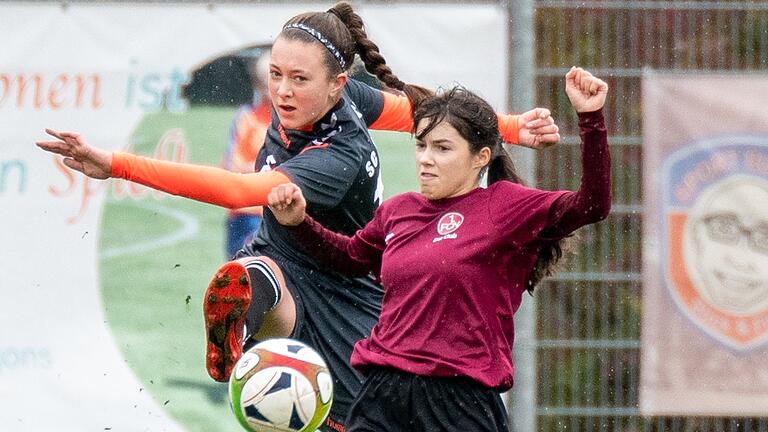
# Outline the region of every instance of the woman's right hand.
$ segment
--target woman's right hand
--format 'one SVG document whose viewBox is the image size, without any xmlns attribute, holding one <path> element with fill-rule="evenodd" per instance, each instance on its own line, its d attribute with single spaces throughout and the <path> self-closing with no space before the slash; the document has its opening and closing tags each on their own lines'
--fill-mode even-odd
<svg viewBox="0 0 768 432">
<path fill-rule="evenodd" d="M 519 145 L 534 149 L 541 149 L 546 148 L 559 142 L 560 138 L 559 129 L 551 115 L 550 111 L 545 108 L 536 108 L 518 115 Z"/>
<path fill-rule="evenodd" d="M 84 137 L 77 133 L 73 132 L 62 132 L 46 128 L 45 132 L 59 140 L 55 141 L 37 141 L 36 145 L 46 151 L 64 156 L 63 162 L 67 167 L 80 172 L 91 178 L 98 179 L 106 179 L 111 177 L 112 167 L 112 153 L 92 146 L 87 143 Z"/>
<path fill-rule="evenodd" d="M 304 221 L 306 214 L 306 201 L 300 189 L 296 184 L 290 183 L 285 183 L 274 187 L 268 195 L 268 201 L 269 207 L 280 224 L 290 226 L 295 226 L 300 224 Z"/>
</svg>

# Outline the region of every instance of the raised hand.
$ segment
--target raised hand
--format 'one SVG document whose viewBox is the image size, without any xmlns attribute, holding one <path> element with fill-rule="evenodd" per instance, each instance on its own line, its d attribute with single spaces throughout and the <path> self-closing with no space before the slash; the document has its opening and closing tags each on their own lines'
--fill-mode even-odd
<svg viewBox="0 0 768 432">
<path fill-rule="evenodd" d="M 64 157 L 63 162 L 66 166 L 82 173 L 89 177 L 97 179 L 106 179 L 111 177 L 112 159 L 112 154 L 110 152 L 90 146 L 80 134 L 73 132 L 62 132 L 46 128 L 46 133 L 59 140 L 53 141 L 37 141 L 36 145 L 42 149 L 52 153 L 58 154 Z"/>
<path fill-rule="evenodd" d="M 519 135 L 520 145 L 531 148 L 538 149 L 545 148 L 555 144 L 560 141 L 559 129 L 551 115 L 549 110 L 544 108 L 537 108 L 518 115 Z"/>
<path fill-rule="evenodd" d="M 589 112 L 596 111 L 604 106 L 605 101 L 608 90 L 608 85 L 603 81 L 584 69 L 573 66 L 565 76 L 566 82 L 566 92 L 573 106 L 577 112 Z"/>
<path fill-rule="evenodd" d="M 269 207 L 280 224 L 290 226 L 294 226 L 298 225 L 304 221 L 306 214 L 306 201 L 299 187 L 292 183 L 285 183 L 274 187 L 267 197 L 268 201 Z"/>
</svg>

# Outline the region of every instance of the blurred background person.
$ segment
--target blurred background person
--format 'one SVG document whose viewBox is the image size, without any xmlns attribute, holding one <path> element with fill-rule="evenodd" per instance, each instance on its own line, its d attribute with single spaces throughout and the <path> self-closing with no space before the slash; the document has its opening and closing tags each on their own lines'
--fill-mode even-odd
<svg viewBox="0 0 768 432">
<path fill-rule="evenodd" d="M 234 118 L 222 162 L 222 167 L 228 170 L 241 173 L 249 173 L 255 171 L 256 158 L 263 145 L 266 133 L 271 121 L 271 104 L 267 84 L 269 69 L 270 50 L 265 50 L 252 63 L 249 71 L 253 89 L 253 100 L 251 104 L 241 106 Z M 262 206 L 257 206 L 229 210 L 225 222 L 225 251 L 227 258 L 231 257 L 245 244 L 249 243 L 259 228 L 262 220 Z"/>
</svg>

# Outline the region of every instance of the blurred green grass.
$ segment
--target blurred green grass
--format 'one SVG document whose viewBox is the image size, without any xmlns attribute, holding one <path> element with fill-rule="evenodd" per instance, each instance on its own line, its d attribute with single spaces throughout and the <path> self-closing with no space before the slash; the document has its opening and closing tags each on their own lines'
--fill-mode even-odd
<svg viewBox="0 0 768 432">
<path fill-rule="evenodd" d="M 205 342 L 202 317 L 201 298 L 213 272 L 225 261 L 223 222 L 227 212 L 221 208 L 167 195 L 157 199 L 155 194 L 145 194 L 141 200 L 109 197 L 102 212 L 100 276 L 104 308 L 109 326 L 126 361 L 142 382 L 144 389 L 172 416 L 188 430 L 201 432 L 242 430 L 229 409 L 226 384 L 216 383 L 207 376 L 204 364 Z M 188 161 L 199 164 L 218 165 L 224 149 L 234 110 L 225 108 L 195 108 L 181 114 L 163 112 L 146 115 L 135 130 L 131 139 L 133 152 L 146 155 L 154 154 L 157 143 L 168 130 L 177 129 L 183 133 Z M 381 158 L 386 197 L 408 190 L 415 190 L 416 180 L 412 141 L 406 133 L 373 132 Z M 175 240 L 167 236 L 195 228 L 194 234 Z M 150 246 L 163 238 L 171 244 Z"/>
</svg>

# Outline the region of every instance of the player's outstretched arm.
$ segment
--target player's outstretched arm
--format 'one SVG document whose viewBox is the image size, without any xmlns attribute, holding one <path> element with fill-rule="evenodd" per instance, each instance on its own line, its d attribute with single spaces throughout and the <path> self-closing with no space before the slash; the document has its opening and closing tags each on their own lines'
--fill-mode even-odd
<svg viewBox="0 0 768 432">
<path fill-rule="evenodd" d="M 574 108 L 579 114 L 580 135 L 582 140 L 581 158 L 582 174 L 580 187 L 577 192 L 571 192 L 559 198 L 553 205 L 548 216 L 547 225 L 542 232 L 542 237 L 560 238 L 587 224 L 598 222 L 609 215 L 611 207 L 611 159 L 602 109 L 608 90 L 607 84 L 587 71 L 580 68 L 573 67 L 566 75 L 566 92 Z"/>
<path fill-rule="evenodd" d="M 560 141 L 559 130 L 549 110 L 545 108 L 535 108 L 519 115 L 509 114 L 497 114 L 500 132 L 504 142 L 523 146 L 535 149 L 546 148 Z M 364 116 L 370 129 L 405 132 L 412 132 L 413 127 L 412 118 L 412 106 L 410 100 L 405 95 L 392 93 L 375 89 L 351 79 L 348 84 L 352 90 L 351 95 L 358 107 L 378 101 L 381 105 L 381 112 L 374 116 Z"/>
<path fill-rule="evenodd" d="M 63 132 L 46 128 L 46 133 L 58 140 L 41 140 L 36 142 L 37 146 L 46 151 L 63 156 L 63 163 L 68 167 L 84 174 L 89 177 L 97 179 L 106 179 L 111 177 L 112 167 L 112 153 L 89 145 L 83 136 L 75 132 Z"/>
<path fill-rule="evenodd" d="M 44 150 L 63 156 L 65 165 L 95 179 L 120 178 L 144 185 L 156 190 L 228 208 L 240 208 L 267 204 L 267 196 L 274 186 L 290 182 L 288 176 L 278 170 L 263 172 L 242 174 L 215 167 L 166 161 L 120 152 L 112 153 L 89 145 L 81 135 L 73 132 L 63 132 L 47 129 L 46 131 L 59 141 L 37 141 L 37 145 Z"/>
</svg>

